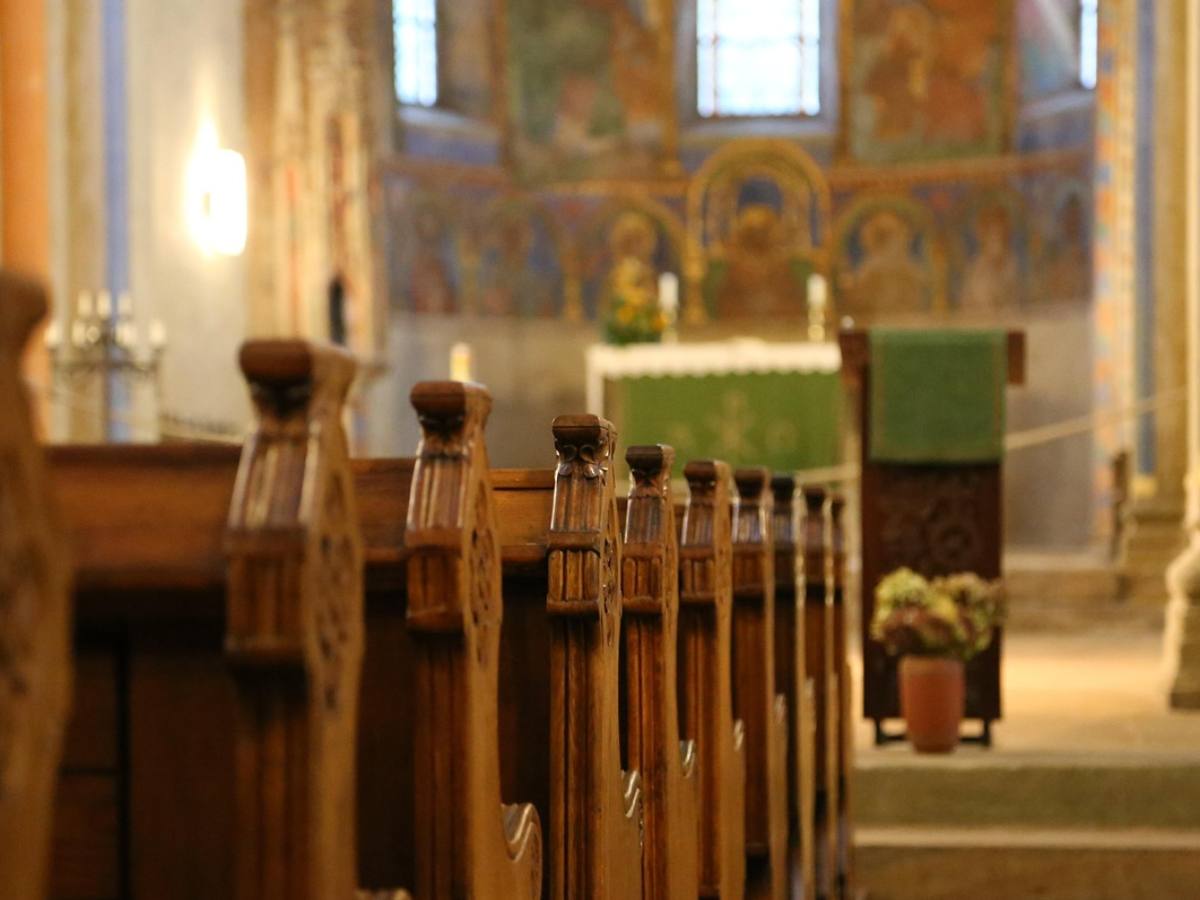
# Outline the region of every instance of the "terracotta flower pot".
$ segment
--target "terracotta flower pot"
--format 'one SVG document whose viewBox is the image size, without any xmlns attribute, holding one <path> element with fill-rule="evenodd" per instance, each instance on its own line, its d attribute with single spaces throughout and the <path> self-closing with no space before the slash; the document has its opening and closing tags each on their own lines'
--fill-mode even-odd
<svg viewBox="0 0 1200 900">
<path fill-rule="evenodd" d="M 899 663 L 899 678 L 901 710 L 906 722 L 908 739 L 918 752 L 935 753 L 949 753 L 958 746 L 960 724 L 963 717 L 965 700 L 965 682 L 963 661 L 954 658 L 918 656 L 904 656 Z"/>
</svg>

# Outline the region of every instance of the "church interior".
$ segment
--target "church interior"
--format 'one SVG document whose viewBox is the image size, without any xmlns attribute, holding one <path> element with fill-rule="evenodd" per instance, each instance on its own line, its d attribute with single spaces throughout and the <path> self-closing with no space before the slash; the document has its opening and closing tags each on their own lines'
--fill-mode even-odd
<svg viewBox="0 0 1200 900">
<path fill-rule="evenodd" d="M 1200 897 L 1200 0 L 0 0 L 0 896 L 14 900 L 366 900 L 742 900 L 1090 900 Z"/>
</svg>

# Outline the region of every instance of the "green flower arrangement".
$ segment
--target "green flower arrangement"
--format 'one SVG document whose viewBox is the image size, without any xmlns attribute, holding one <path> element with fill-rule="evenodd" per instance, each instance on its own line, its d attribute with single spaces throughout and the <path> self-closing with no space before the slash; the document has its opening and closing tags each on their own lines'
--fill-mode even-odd
<svg viewBox="0 0 1200 900">
<path fill-rule="evenodd" d="M 618 345 L 660 341 L 667 324 L 665 316 L 659 306 L 656 287 L 652 271 L 639 260 L 628 256 L 617 265 L 611 277 L 606 306 L 605 329 L 606 341 Z"/>
<path fill-rule="evenodd" d="M 891 655 L 949 656 L 969 660 L 987 648 L 1004 616 L 1003 595 L 998 582 L 989 582 L 972 573 L 961 573 L 929 580 L 907 568 L 900 568 L 882 579 L 876 589 L 875 611 L 871 626 L 871 636 L 882 643 Z"/>
</svg>

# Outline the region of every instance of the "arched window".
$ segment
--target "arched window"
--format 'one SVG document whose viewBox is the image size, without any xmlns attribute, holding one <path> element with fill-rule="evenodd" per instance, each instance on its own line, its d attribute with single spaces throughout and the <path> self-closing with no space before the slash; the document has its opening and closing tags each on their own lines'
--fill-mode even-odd
<svg viewBox="0 0 1200 900">
<path fill-rule="evenodd" d="M 1096 87 L 1098 74 L 1098 48 L 1099 0 L 1080 0 L 1079 41 L 1079 82 L 1085 89 L 1092 89 Z"/>
<path fill-rule="evenodd" d="M 702 117 L 816 115 L 821 109 L 821 0 L 697 0 L 697 110 Z"/>
<path fill-rule="evenodd" d="M 436 105 L 439 95 L 437 37 L 437 0 L 393 0 L 394 62 L 395 94 L 401 104 L 429 107 Z"/>
</svg>

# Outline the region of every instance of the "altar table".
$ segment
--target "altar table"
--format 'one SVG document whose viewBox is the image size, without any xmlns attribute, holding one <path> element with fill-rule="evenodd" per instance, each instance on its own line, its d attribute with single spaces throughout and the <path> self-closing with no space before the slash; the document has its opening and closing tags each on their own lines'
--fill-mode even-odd
<svg viewBox="0 0 1200 900">
<path fill-rule="evenodd" d="M 836 343 L 772 343 L 759 340 L 739 339 L 722 342 L 646 344 L 624 346 L 594 345 L 587 350 L 587 399 L 589 411 L 604 416 L 614 423 L 622 446 L 660 442 L 674 446 L 677 460 L 716 458 L 736 465 L 766 465 L 775 470 L 788 471 L 831 467 L 841 462 L 841 351 Z"/>
</svg>

